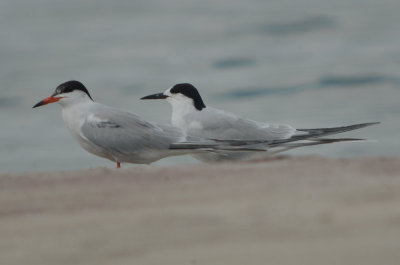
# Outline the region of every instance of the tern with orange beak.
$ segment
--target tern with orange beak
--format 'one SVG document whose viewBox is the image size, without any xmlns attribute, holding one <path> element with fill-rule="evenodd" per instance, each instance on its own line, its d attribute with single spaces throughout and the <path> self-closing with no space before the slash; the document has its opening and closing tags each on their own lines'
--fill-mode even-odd
<svg viewBox="0 0 400 265">
<path fill-rule="evenodd" d="M 152 123 L 147 121 L 132 113 L 112 108 L 102 104 L 94 102 L 86 87 L 81 83 L 77 81 L 69 81 L 59 85 L 51 96 L 44 99 L 32 107 L 34 108 L 51 103 L 57 102 L 61 105 L 63 119 L 69 131 L 82 147 L 87 151 L 95 155 L 108 159 L 117 163 L 118 169 L 121 163 L 125 163 L 148 164 L 168 156 L 184 155 L 189 153 L 204 152 L 219 152 L 226 149 L 233 150 L 248 150 L 249 148 L 238 146 L 230 146 L 226 143 L 217 142 L 210 140 L 204 140 L 198 137 L 189 137 L 180 129 L 169 125 Z M 258 149 L 250 149 L 254 151 Z"/>
</svg>

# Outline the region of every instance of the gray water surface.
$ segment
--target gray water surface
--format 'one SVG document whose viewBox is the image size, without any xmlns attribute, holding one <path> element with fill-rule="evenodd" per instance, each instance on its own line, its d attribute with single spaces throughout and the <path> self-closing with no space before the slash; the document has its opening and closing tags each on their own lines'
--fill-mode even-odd
<svg viewBox="0 0 400 265">
<path fill-rule="evenodd" d="M 330 127 L 362 122 L 381 121 L 381 125 L 345 134 L 349 137 L 366 137 L 377 142 L 347 143 L 305 148 L 290 154 L 312 154 L 336 157 L 387 155 L 399 155 L 400 103 L 400 1 L 323 0 L 281 1 L 179 1 L 175 0 L 161 1 L 56 1 L 0 0 L 0 112 L 1 130 L 0 153 L 0 172 L 12 172 L 79 169 L 100 166 L 114 167 L 113 163 L 94 156 L 81 149 L 66 130 L 61 117 L 61 108 L 56 104 L 36 109 L 31 108 L 38 101 L 51 94 L 57 85 L 71 79 L 83 81 L 96 101 L 133 112 L 149 120 L 160 122 L 169 122 L 170 109 L 166 102 L 140 101 L 139 97 L 163 91 L 177 82 L 189 82 L 198 87 L 206 104 L 225 109 L 249 118 L 276 123 L 287 123 L 297 127 Z M 169 165 L 198 163 L 187 156 L 161 160 L 155 165 Z"/>
</svg>

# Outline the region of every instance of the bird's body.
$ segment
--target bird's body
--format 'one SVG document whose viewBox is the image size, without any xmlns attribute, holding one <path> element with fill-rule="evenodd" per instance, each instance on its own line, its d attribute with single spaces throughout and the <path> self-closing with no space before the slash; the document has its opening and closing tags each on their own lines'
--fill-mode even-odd
<svg viewBox="0 0 400 265">
<path fill-rule="evenodd" d="M 295 129 L 289 125 L 264 123 L 240 117 L 228 112 L 210 107 L 209 106 L 200 111 L 191 111 L 183 112 L 173 104 L 171 121 L 172 125 L 182 129 L 188 135 L 209 139 L 230 140 L 228 139 L 245 140 L 261 140 L 278 140 L 287 139 L 296 133 Z M 194 157 L 202 161 L 206 162 L 226 160 L 246 160 L 260 158 L 273 153 L 271 152 L 226 152 L 224 153 L 211 153 L 193 154 Z"/>
<path fill-rule="evenodd" d="M 115 109 L 102 104 L 90 101 L 80 105 L 63 107 L 62 114 L 65 123 L 69 131 L 84 149 L 91 153 L 108 159 L 113 161 L 142 164 L 146 164 L 151 163 L 167 156 L 178 155 L 186 152 L 180 150 L 169 150 L 170 143 L 185 141 L 185 136 L 181 131 L 171 126 L 165 125 L 161 125 L 147 122 L 134 114 Z"/>
<path fill-rule="evenodd" d="M 219 139 L 225 140 L 232 139 L 244 139 L 242 140 L 256 139 L 275 140 L 288 138 L 296 133 L 296 129 L 288 125 L 280 124 L 272 124 L 246 119 L 225 111 L 210 107 L 205 108 L 201 111 L 195 111 L 181 112 L 180 109 L 173 106 L 171 121 L 172 125 L 182 129 L 189 135 L 191 135 L 211 139 L 215 139 L 217 135 Z"/>
<path fill-rule="evenodd" d="M 191 84 L 185 83 L 176 85 L 162 93 L 146 96 L 141 99 L 165 99 L 172 105 L 172 112 L 171 121 L 172 125 L 181 129 L 188 135 L 210 139 L 226 140 L 230 139 L 243 140 L 259 140 L 264 142 L 263 146 L 269 149 L 269 154 L 273 154 L 290 149 L 303 146 L 329 143 L 339 141 L 339 139 L 318 139 L 319 137 L 365 127 L 372 124 L 365 124 L 352 126 L 340 127 L 324 129 L 318 134 L 314 128 L 313 134 L 305 130 L 298 130 L 291 126 L 283 124 L 273 124 L 246 119 L 229 112 L 211 107 L 205 105 L 197 89 Z M 203 161 L 236 160 L 251 159 L 261 155 L 265 156 L 266 153 L 261 154 L 252 152 L 226 152 L 221 153 L 194 154 L 195 157 Z M 309 141 L 293 144 L 293 141 Z M 340 139 L 342 141 L 347 141 L 350 139 Z"/>
</svg>

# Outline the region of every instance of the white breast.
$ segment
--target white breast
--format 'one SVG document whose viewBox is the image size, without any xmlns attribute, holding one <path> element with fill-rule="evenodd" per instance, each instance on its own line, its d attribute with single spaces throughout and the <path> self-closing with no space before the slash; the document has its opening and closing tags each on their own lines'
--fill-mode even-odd
<svg viewBox="0 0 400 265">
<path fill-rule="evenodd" d="M 80 105 L 76 105 L 69 107 L 64 107 L 62 111 L 63 120 L 66 126 L 72 135 L 85 150 L 95 155 L 110 159 L 110 160 L 115 161 L 115 158 L 110 155 L 107 151 L 89 141 L 83 134 L 81 129 L 83 125 L 93 114 L 89 112 L 89 108 L 88 104 L 84 104 Z"/>
</svg>

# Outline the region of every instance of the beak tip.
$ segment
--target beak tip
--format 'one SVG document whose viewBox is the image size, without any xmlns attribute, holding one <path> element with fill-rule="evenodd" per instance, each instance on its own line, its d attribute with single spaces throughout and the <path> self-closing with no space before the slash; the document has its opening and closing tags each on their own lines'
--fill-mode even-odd
<svg viewBox="0 0 400 265">
<path fill-rule="evenodd" d="M 156 93 L 158 94 L 154 94 L 150 95 L 140 98 L 141 100 L 156 99 L 164 99 L 168 98 L 168 96 L 163 94 L 164 93 Z"/>
<path fill-rule="evenodd" d="M 42 101 L 39 102 L 32 107 L 32 108 L 36 108 L 42 105 Z"/>
<path fill-rule="evenodd" d="M 149 96 L 145 96 L 139 99 L 141 100 L 145 100 L 152 99 L 156 99 L 153 97 Z"/>
</svg>

